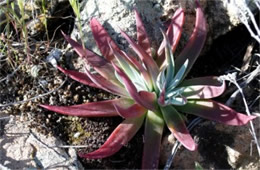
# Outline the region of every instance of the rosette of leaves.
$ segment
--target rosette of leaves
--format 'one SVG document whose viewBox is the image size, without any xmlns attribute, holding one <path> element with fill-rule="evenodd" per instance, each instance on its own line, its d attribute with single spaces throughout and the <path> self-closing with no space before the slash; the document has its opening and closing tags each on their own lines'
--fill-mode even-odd
<svg viewBox="0 0 260 170">
<path fill-rule="evenodd" d="M 125 119 L 112 133 L 101 147 L 97 150 L 90 153 L 80 153 L 81 157 L 93 159 L 100 158 L 104 158 L 112 155 L 118 151 L 134 136 L 144 123 L 144 145 L 142 163 L 142 168 L 157 168 L 158 164 L 161 140 L 165 124 L 176 138 L 180 141 L 183 146 L 192 151 L 196 149 L 196 144 L 187 129 L 185 123 L 186 121 L 185 114 L 190 114 L 229 125 L 243 125 L 247 123 L 255 117 L 239 113 L 228 107 L 210 99 L 221 95 L 225 89 L 225 83 L 214 76 L 186 79 L 185 78 L 198 56 L 204 44 L 206 37 L 206 22 L 202 10 L 196 0 L 196 16 L 195 27 L 187 44 L 179 55 L 174 58 L 174 53 L 180 39 L 184 22 L 184 11 L 181 7 L 176 11 L 166 32 L 162 31 L 164 39 L 156 53 L 152 52 L 150 44 L 145 28 L 137 11 L 135 12 L 137 31 L 137 42 L 128 36 L 125 32 L 121 31 L 122 36 L 126 39 L 136 54 L 136 57 L 128 54 L 121 50 L 111 38 L 107 32 L 95 18 L 91 19 L 90 24 L 95 41 L 103 57 L 94 53 L 64 34 L 65 39 L 70 43 L 79 56 L 85 59 L 87 65 L 90 65 L 97 73 L 92 73 L 86 69 L 84 73 L 71 70 L 66 70 L 60 67 L 57 68 L 73 79 L 87 85 L 104 90 L 117 95 L 121 97 L 115 99 L 70 106 L 60 106 L 40 105 L 49 110 L 63 114 L 75 116 L 96 117 L 103 117 L 120 116 Z"/>
</svg>

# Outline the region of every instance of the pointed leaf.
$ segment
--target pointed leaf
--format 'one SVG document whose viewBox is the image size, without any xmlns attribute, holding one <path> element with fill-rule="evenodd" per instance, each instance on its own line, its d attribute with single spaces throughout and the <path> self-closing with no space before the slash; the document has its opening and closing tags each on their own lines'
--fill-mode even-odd
<svg viewBox="0 0 260 170">
<path fill-rule="evenodd" d="M 177 9 L 172 18 L 171 23 L 167 30 L 166 34 L 168 37 L 170 41 L 172 52 L 174 53 L 175 51 L 181 36 L 182 30 L 184 23 L 185 18 L 184 14 L 184 10 L 182 8 L 178 8 L 180 9 Z M 162 64 L 165 58 L 164 52 L 163 48 L 164 49 L 166 45 L 166 43 L 167 42 L 163 41 L 160 46 L 158 50 L 158 58 L 157 62 L 160 66 Z"/>
<path fill-rule="evenodd" d="M 97 85 L 102 89 L 111 93 L 121 96 L 125 97 L 129 97 L 129 95 L 125 88 L 122 87 L 117 85 L 118 84 L 113 84 L 113 83 L 106 79 L 101 76 L 95 74 L 91 74 L 86 68 L 85 70 L 87 75 L 91 80 L 93 82 Z"/>
<path fill-rule="evenodd" d="M 163 87 L 164 89 L 166 85 L 166 80 L 165 82 L 166 78 L 165 74 L 166 76 L 166 71 L 167 67 L 165 67 L 167 66 L 163 67 L 159 74 L 157 78 L 156 84 L 160 92 L 161 90 L 162 92 Z"/>
<path fill-rule="evenodd" d="M 178 8 L 174 14 L 173 18 L 172 18 L 170 26 L 168 27 L 167 34 L 169 38 L 172 49 L 173 54 L 174 53 L 179 41 L 181 37 L 183 27 L 185 19 L 184 10 L 183 8 Z"/>
<path fill-rule="evenodd" d="M 109 61 L 113 60 L 114 58 L 114 56 L 110 48 L 109 47 L 108 43 L 110 43 L 112 47 L 118 51 L 120 50 L 116 43 L 112 40 L 110 36 L 100 23 L 94 18 L 92 18 L 90 22 L 90 24 L 94 39 L 95 39 L 96 43 L 100 50 L 103 56 Z"/>
<path fill-rule="evenodd" d="M 62 67 L 58 66 L 56 67 L 65 74 L 69 76 L 71 78 L 83 84 L 88 85 L 95 88 L 99 88 L 99 86 L 92 82 L 90 78 L 84 73 L 83 73 L 76 71 L 63 69 Z"/>
<path fill-rule="evenodd" d="M 132 65 L 134 67 L 138 70 L 139 70 L 141 74 L 146 81 L 146 85 L 148 86 L 150 92 L 151 90 L 152 92 L 152 82 L 151 78 L 148 73 L 147 71 L 142 64 L 140 64 L 138 60 L 133 57 L 131 57 L 124 52 L 122 51 L 123 56 L 125 56 L 125 57 Z"/>
<path fill-rule="evenodd" d="M 140 63 L 139 62 L 135 57 L 129 55 L 123 51 L 121 51 L 123 55 L 121 56 L 125 56 L 124 57 L 131 65 L 142 73 L 144 72 L 148 73 L 147 72 L 143 65 Z"/>
<path fill-rule="evenodd" d="M 151 100 L 155 101 L 156 97 L 155 94 L 148 92 L 146 92 L 146 94 L 150 93 L 150 98 L 153 96 L 153 98 L 154 99 L 149 99 L 149 101 L 145 98 L 148 96 L 143 96 L 139 94 L 134 84 L 133 83 L 125 73 L 119 67 L 112 63 L 118 75 L 120 76 L 124 83 L 125 87 L 132 98 L 139 104 L 150 110 L 154 110 L 155 109 L 154 102 L 151 102 Z"/>
<path fill-rule="evenodd" d="M 156 79 L 159 73 L 159 69 L 156 63 L 151 56 L 148 55 L 144 50 L 144 49 L 134 42 L 127 34 L 122 31 L 121 32 L 122 36 L 126 39 L 136 53 L 145 65 L 153 81 L 154 88 L 156 88 Z"/>
<path fill-rule="evenodd" d="M 180 113 L 172 106 L 168 106 L 164 107 L 161 107 L 161 110 L 165 121 L 169 129 L 178 140 L 179 141 L 180 141 L 183 146 L 192 151 L 196 150 L 197 146 L 194 141 L 190 134 Z"/>
<path fill-rule="evenodd" d="M 153 111 L 148 111 L 146 118 L 145 126 L 144 141 L 144 145 L 142 163 L 142 169 L 157 169 L 158 167 L 160 152 L 160 148 L 161 142 L 164 126 L 164 121 L 162 117 L 159 113 L 151 112 Z"/>
<path fill-rule="evenodd" d="M 70 42 L 69 43 L 80 57 L 85 58 L 87 55 L 88 50 L 87 52 L 86 48 L 85 50 L 83 46 L 71 38 L 63 32 L 62 33 L 66 41 Z"/>
<path fill-rule="evenodd" d="M 175 68 L 174 57 L 170 47 L 169 39 L 166 36 L 164 32 L 162 32 L 164 40 L 162 41 L 166 41 L 165 51 L 166 61 L 165 59 L 167 69 L 166 76 L 166 84 L 171 83 L 169 82 L 173 79 L 175 72 Z"/>
<path fill-rule="evenodd" d="M 128 76 L 134 83 L 136 85 L 137 89 L 146 90 L 147 90 L 147 86 L 145 81 L 138 71 L 137 71 L 135 67 L 133 67 L 129 61 L 125 56 L 120 54 L 120 53 L 114 50 L 112 46 L 110 46 L 111 50 L 113 53 L 119 64 L 124 71 Z"/>
<path fill-rule="evenodd" d="M 206 39 L 207 32 L 206 31 L 206 21 L 203 13 L 202 10 L 197 1 L 196 2 L 197 6 L 196 13 L 196 18 L 195 27 L 191 36 L 187 44 L 183 50 L 180 54 L 176 59 L 176 69 L 179 70 L 188 58 L 189 62 L 188 67 L 183 78 L 184 78 L 192 67 L 194 63 L 199 55 L 203 47 L 204 43 Z"/>
<path fill-rule="evenodd" d="M 97 72 L 105 78 L 108 79 L 114 83 L 120 85 L 120 83 L 117 79 L 114 74 L 114 70 L 111 64 L 105 59 L 99 56 L 93 52 L 85 48 L 83 48 L 83 46 L 75 41 L 65 34 L 63 33 L 64 38 L 67 40 L 80 57 L 86 59 L 87 63 L 91 65 Z"/>
<path fill-rule="evenodd" d="M 186 99 L 207 99 L 217 97 L 221 95 L 225 90 L 225 82 L 223 81 L 219 81 L 217 77 L 202 77 L 200 78 L 196 78 L 184 81 L 183 82 L 180 86 L 184 86 L 184 92 L 181 94 L 186 97 L 188 98 Z"/>
<path fill-rule="evenodd" d="M 114 104 L 123 100 L 125 100 L 124 98 L 120 98 L 120 99 L 107 100 L 103 101 L 87 103 L 78 105 L 68 106 L 59 106 L 43 105 L 39 105 L 42 107 L 49 110 L 59 113 L 72 116 L 76 116 L 93 117 L 103 117 L 118 116 L 118 114 L 114 107 Z"/>
<path fill-rule="evenodd" d="M 145 116 L 144 115 L 139 117 L 124 120 L 112 133 L 104 144 L 97 150 L 87 154 L 79 154 L 80 158 L 81 157 L 92 159 L 104 158 L 110 156 L 114 154 L 118 151 L 131 140 L 131 139 L 137 132 L 140 128 L 143 122 Z"/>
<path fill-rule="evenodd" d="M 178 71 L 174 78 L 167 84 L 167 92 L 170 91 L 174 90 L 176 86 L 180 83 L 181 83 L 181 82 L 183 79 L 185 72 L 187 69 L 189 63 L 188 59 L 187 59 L 180 69 Z"/>
<path fill-rule="evenodd" d="M 237 112 L 230 108 L 229 107 L 217 102 L 210 100 L 189 100 L 187 104 L 184 106 L 176 106 L 176 110 L 186 113 L 191 114 L 218 122 L 229 125 L 233 125 L 238 126 L 246 124 L 251 120 L 255 118 L 255 116 L 248 116 L 244 114 L 240 113 Z"/>
<path fill-rule="evenodd" d="M 138 117 L 146 113 L 147 111 L 148 110 L 136 103 L 133 102 L 135 101 L 128 99 L 124 99 L 126 100 L 122 100 L 114 104 L 114 106 L 119 115 L 123 117 L 124 118 L 129 118 Z"/>
<path fill-rule="evenodd" d="M 135 12 L 136 23 L 137 31 L 137 40 L 139 45 L 145 50 L 148 55 L 152 56 L 150 43 L 144 26 L 142 22 L 141 18 L 138 12 L 137 11 L 136 9 Z"/>
</svg>

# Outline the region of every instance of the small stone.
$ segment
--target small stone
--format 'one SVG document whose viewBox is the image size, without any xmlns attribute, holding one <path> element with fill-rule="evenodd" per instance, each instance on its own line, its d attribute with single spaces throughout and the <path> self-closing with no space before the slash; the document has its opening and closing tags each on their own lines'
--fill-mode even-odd
<svg viewBox="0 0 260 170">
<path fill-rule="evenodd" d="M 239 162 L 238 163 L 240 156 L 241 158 L 241 153 L 240 153 L 232 148 L 228 146 L 226 146 L 226 150 L 228 155 L 227 161 L 228 160 L 229 165 L 233 166 L 232 167 L 232 168 L 236 168 Z"/>
<path fill-rule="evenodd" d="M 43 67 L 39 65 L 35 65 L 31 68 L 30 72 L 31 76 L 35 78 L 38 77 L 39 73 L 39 72 L 42 68 Z"/>
<path fill-rule="evenodd" d="M 74 102 L 78 102 L 79 100 L 79 95 L 77 94 L 73 96 L 73 98 Z"/>
<path fill-rule="evenodd" d="M 75 138 L 80 138 L 78 137 L 82 134 L 80 132 L 76 132 L 73 136 Z"/>
</svg>

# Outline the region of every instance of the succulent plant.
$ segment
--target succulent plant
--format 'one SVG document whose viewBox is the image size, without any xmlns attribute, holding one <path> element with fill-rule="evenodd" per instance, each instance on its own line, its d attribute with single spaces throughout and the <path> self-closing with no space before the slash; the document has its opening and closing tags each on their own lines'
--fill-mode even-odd
<svg viewBox="0 0 260 170">
<path fill-rule="evenodd" d="M 185 78 L 198 56 L 204 44 L 206 37 L 206 22 L 202 10 L 196 0 L 196 20 L 195 27 L 187 44 L 179 55 L 174 58 L 174 53 L 180 39 L 184 22 L 184 11 L 181 7 L 176 11 L 166 32 L 162 32 L 163 36 L 163 40 L 156 53 L 152 52 L 150 44 L 145 28 L 137 11 L 135 11 L 137 30 L 137 43 L 124 32 L 121 29 L 121 34 L 128 42 L 136 54 L 136 56 L 130 55 L 121 50 L 111 38 L 107 32 L 95 18 L 91 19 L 90 24 L 95 41 L 100 50 L 102 57 L 94 53 L 64 34 L 65 38 L 75 50 L 79 56 L 84 58 L 87 65 L 91 66 L 97 73 L 91 73 L 87 68 L 84 73 L 71 70 L 66 70 L 58 66 L 58 69 L 69 76 L 73 79 L 87 85 L 107 91 L 121 97 L 116 99 L 88 103 L 70 106 L 60 106 L 40 105 L 46 109 L 66 115 L 92 117 L 103 117 L 120 116 L 125 119 L 112 133 L 101 147 L 97 150 L 90 153 L 80 153 L 81 157 L 93 159 L 100 158 L 104 158 L 112 155 L 118 151 L 134 136 L 144 123 L 145 128 L 144 135 L 144 146 L 142 162 L 142 168 L 157 168 L 158 164 L 161 140 L 165 124 L 176 138 L 180 141 L 183 146 L 192 151 L 196 149 L 196 145 L 185 125 L 186 119 L 185 114 L 190 114 L 229 125 L 243 125 L 256 117 L 239 113 L 224 105 L 209 99 L 222 95 L 225 89 L 225 82 L 219 80 L 214 76 L 186 79 Z"/>
</svg>

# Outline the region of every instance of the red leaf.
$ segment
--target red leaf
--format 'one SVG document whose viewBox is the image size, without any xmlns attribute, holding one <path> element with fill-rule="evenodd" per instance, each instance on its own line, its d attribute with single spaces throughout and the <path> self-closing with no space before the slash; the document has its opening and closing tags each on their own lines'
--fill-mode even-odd
<svg viewBox="0 0 260 170">
<path fill-rule="evenodd" d="M 86 59 L 87 63 L 91 65 L 97 72 L 105 78 L 108 79 L 114 83 L 119 85 L 120 83 L 117 79 L 114 74 L 114 70 L 111 64 L 105 59 L 99 56 L 93 52 L 85 48 L 83 48 L 83 46 L 75 41 L 65 34 L 63 33 L 64 38 L 67 40 L 80 57 Z"/>
<path fill-rule="evenodd" d="M 92 18 L 90 22 L 91 29 L 95 40 L 97 45 L 99 48 L 103 56 L 109 61 L 113 60 L 114 58 L 114 56 L 112 52 L 109 47 L 108 43 L 110 43 L 112 47 L 118 51 L 120 50 L 116 43 L 112 40 L 110 36 L 100 23 L 94 18 Z"/>
<path fill-rule="evenodd" d="M 70 70 L 66 70 L 59 66 L 57 66 L 59 70 L 63 72 L 63 73 L 67 75 L 71 78 L 83 84 L 91 86 L 91 87 L 100 88 L 100 87 L 96 85 L 96 84 L 92 82 L 90 78 L 84 73 L 83 73 L 76 71 Z"/>
<path fill-rule="evenodd" d="M 181 87 L 185 86 L 184 92 L 181 94 L 184 96 L 188 99 L 207 99 L 217 97 L 221 95 L 225 90 L 225 83 L 224 81 L 220 82 L 217 77 L 199 77 L 201 78 L 196 78 L 188 80 L 184 80 L 180 86 Z"/>
<path fill-rule="evenodd" d="M 210 100 L 189 100 L 187 104 L 184 106 L 176 106 L 176 109 L 182 112 L 195 115 L 201 117 L 225 124 L 238 126 L 247 124 L 249 121 L 255 118 L 255 116 L 248 116 L 244 114 L 237 112 L 230 108 L 229 107 L 217 102 Z"/>
<path fill-rule="evenodd" d="M 57 106 L 43 105 L 39 105 L 42 107 L 49 110 L 66 115 L 75 116 L 94 117 L 104 117 L 118 116 L 118 114 L 114 107 L 114 104 L 121 101 L 125 99 L 121 98 L 120 99 L 116 99 L 103 101 L 87 103 L 78 105 L 68 106 Z"/>
<path fill-rule="evenodd" d="M 203 13 L 201 8 L 198 3 L 196 3 L 197 5 L 196 14 L 196 18 L 195 27 L 191 36 L 187 44 L 183 50 L 180 54 L 176 59 L 176 70 L 179 70 L 181 67 L 185 62 L 188 58 L 189 63 L 184 76 L 182 77 L 184 78 L 192 67 L 194 63 L 199 55 L 204 45 L 204 41 L 205 43 L 207 33 L 206 28 L 206 21 Z"/>
<path fill-rule="evenodd" d="M 144 26 L 142 22 L 141 18 L 138 12 L 137 11 L 136 9 L 135 11 L 136 24 L 137 30 L 137 37 L 138 45 L 139 45 L 145 50 L 148 55 L 152 56 L 150 43 Z"/>
<path fill-rule="evenodd" d="M 134 42 L 127 34 L 122 31 L 121 32 L 122 36 L 126 39 L 136 53 L 145 65 L 153 81 L 153 85 L 154 85 L 156 89 L 156 80 L 159 73 L 159 69 L 156 63 L 151 56 L 148 55 L 144 49 L 142 49 L 142 47 Z"/>
<path fill-rule="evenodd" d="M 196 150 L 197 146 L 191 136 L 187 128 L 186 127 L 184 120 L 182 117 L 182 115 L 172 106 L 167 106 L 165 107 L 161 107 L 161 110 L 165 121 L 169 129 L 178 140 L 179 141 L 180 141 L 183 146 L 192 151 Z"/>
<path fill-rule="evenodd" d="M 147 71 L 143 66 L 143 65 L 138 62 L 137 59 L 136 59 L 133 57 L 131 57 L 124 52 L 122 51 L 123 56 L 131 63 L 133 67 L 140 71 L 140 72 L 146 81 L 148 86 L 150 87 L 148 88 L 152 90 L 152 81 L 150 76 L 149 75 Z"/>
<path fill-rule="evenodd" d="M 173 54 L 174 52 L 175 51 L 181 36 L 184 23 L 185 19 L 184 10 L 181 8 L 180 8 L 175 11 L 177 12 L 175 12 L 170 25 L 166 33 L 168 35 L 169 39 L 172 48 Z"/>
<path fill-rule="evenodd" d="M 122 100 L 114 104 L 116 111 L 117 109 L 118 114 L 124 118 L 129 118 L 138 117 L 146 113 L 147 111 L 148 110 L 138 104 L 134 103 L 134 101 L 133 100 L 125 99 L 127 100 Z"/>
<path fill-rule="evenodd" d="M 122 79 L 124 83 L 125 87 L 130 95 L 137 103 L 150 110 L 154 110 L 155 109 L 154 100 L 155 102 L 156 96 L 156 95 L 150 92 L 146 92 L 146 94 L 148 95 L 144 96 L 138 92 L 135 86 L 131 80 L 129 78 L 124 72 L 124 71 L 119 68 L 119 67 L 112 63 L 115 69 L 118 74 Z M 149 95 L 147 94 L 150 93 Z M 153 102 L 151 102 L 152 100 Z"/>
<path fill-rule="evenodd" d="M 95 74 L 91 74 L 86 68 L 86 73 L 87 75 L 91 80 L 93 82 L 99 86 L 99 88 L 100 88 L 111 93 L 121 96 L 125 97 L 129 97 L 129 95 L 125 88 L 121 87 L 123 86 L 118 86 L 117 84 L 113 84 L 113 83 L 106 79 L 101 76 Z"/>
<path fill-rule="evenodd" d="M 82 45 L 72 39 L 67 35 L 63 32 L 62 33 L 66 41 L 70 42 L 69 43 L 80 57 L 84 58 L 88 55 L 87 52 L 89 52 L 85 49 L 84 48 Z"/>
<path fill-rule="evenodd" d="M 124 120 L 112 133 L 104 144 L 97 150 L 87 154 L 84 154 L 82 153 L 78 155 L 81 157 L 92 159 L 104 158 L 110 156 L 114 154 L 118 151 L 131 140 L 131 139 L 137 132 L 140 128 L 143 122 L 144 118 L 144 116 L 139 117 L 130 119 L 128 119 Z"/>
<path fill-rule="evenodd" d="M 172 49 L 173 54 L 175 51 L 181 36 L 182 32 L 182 30 L 185 18 L 184 14 L 184 10 L 182 8 L 178 8 L 180 9 L 177 9 L 173 16 L 170 24 L 167 30 L 166 35 L 167 35 L 170 42 Z M 165 53 L 164 49 L 166 45 L 166 43 L 167 42 L 163 41 L 160 46 L 158 50 L 158 60 L 159 66 L 164 60 L 165 58 L 164 51 Z"/>
</svg>

